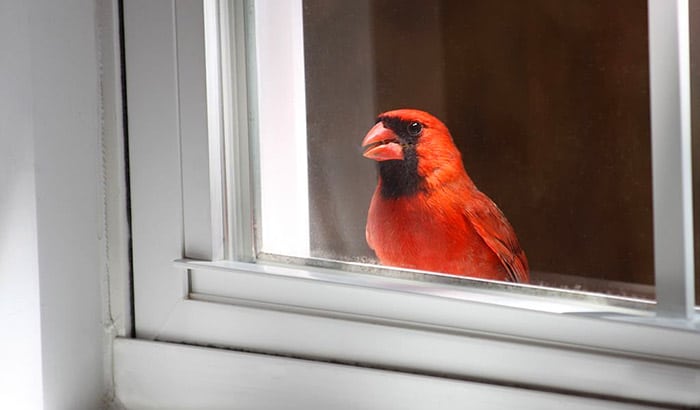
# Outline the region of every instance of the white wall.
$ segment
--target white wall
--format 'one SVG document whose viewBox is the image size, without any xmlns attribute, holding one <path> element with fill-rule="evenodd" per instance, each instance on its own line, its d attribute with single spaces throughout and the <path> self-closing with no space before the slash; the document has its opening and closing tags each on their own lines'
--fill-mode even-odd
<svg viewBox="0 0 700 410">
<path fill-rule="evenodd" d="M 8 407 L 21 403 L 32 409 L 40 406 L 42 399 L 39 285 L 34 166 L 33 126 L 31 118 L 32 100 L 30 95 L 31 79 L 28 71 L 31 59 L 28 43 L 29 32 L 27 8 L 2 2 L 0 6 L 0 62 L 0 173 L 0 327 L 1 331 L 0 344 L 0 407 Z"/>
<path fill-rule="evenodd" d="M 58 409 L 99 408 L 105 388 L 103 373 L 102 299 L 100 282 L 101 262 L 100 236 L 102 229 L 100 159 L 100 105 L 96 5 L 94 1 L 46 1 L 0 2 L 0 162 L 0 408 L 39 408 Z"/>
</svg>

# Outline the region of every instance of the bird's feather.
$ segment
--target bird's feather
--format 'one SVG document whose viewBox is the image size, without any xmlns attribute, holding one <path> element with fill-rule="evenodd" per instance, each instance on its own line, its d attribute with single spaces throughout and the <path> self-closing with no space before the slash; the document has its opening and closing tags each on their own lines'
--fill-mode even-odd
<svg viewBox="0 0 700 410">
<path fill-rule="evenodd" d="M 508 280 L 515 282 L 529 282 L 529 273 L 528 261 L 510 224 L 496 204 L 484 194 L 477 190 L 467 204 L 465 215 L 468 221 L 474 228 L 486 244 L 498 257 L 508 272 Z"/>
</svg>

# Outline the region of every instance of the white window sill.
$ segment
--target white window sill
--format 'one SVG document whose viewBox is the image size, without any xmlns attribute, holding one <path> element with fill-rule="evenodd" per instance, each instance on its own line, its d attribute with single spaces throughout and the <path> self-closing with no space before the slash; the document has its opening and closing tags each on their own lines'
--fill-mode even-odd
<svg viewBox="0 0 700 410">
<path fill-rule="evenodd" d="M 365 277 L 366 283 L 358 283 L 358 275 L 341 276 L 318 269 L 301 270 L 262 264 L 180 261 L 178 267 L 188 269 L 191 287 L 188 297 L 176 304 L 159 332 L 149 336 L 155 340 L 214 346 L 324 361 L 329 361 L 460 379 L 476 379 L 498 384 L 512 384 L 538 390 L 552 390 L 587 395 L 592 394 L 620 399 L 689 405 L 700 403 L 700 331 L 634 322 L 649 321 L 648 315 L 629 315 L 632 310 L 581 302 L 574 303 L 484 289 L 459 289 L 444 285 L 436 286 L 434 290 L 461 295 L 459 299 L 423 294 L 431 285 L 390 278 Z M 568 305 L 569 311 L 561 314 Z"/>
<path fill-rule="evenodd" d="M 465 408 L 492 409 L 514 408 L 514 402 L 518 409 L 645 409 L 658 408 L 635 402 L 618 402 L 596 398 L 580 397 L 551 392 L 528 390 L 512 386 L 484 384 L 477 380 L 452 380 L 448 378 L 421 375 L 272 356 L 136 340 L 120 339 L 115 342 L 115 383 L 120 394 L 119 399 L 126 408 L 183 408 L 270 409 L 369 409 L 383 408 L 420 409 L 461 409 Z"/>
</svg>

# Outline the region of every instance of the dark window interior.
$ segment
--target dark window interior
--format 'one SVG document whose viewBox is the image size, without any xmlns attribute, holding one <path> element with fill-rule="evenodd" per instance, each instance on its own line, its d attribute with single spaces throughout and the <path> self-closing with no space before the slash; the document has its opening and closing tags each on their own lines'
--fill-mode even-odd
<svg viewBox="0 0 700 410">
<path fill-rule="evenodd" d="M 423 109 L 443 120 L 451 131 L 469 173 L 478 187 L 495 201 L 512 223 L 531 264 L 532 283 L 653 298 L 654 283 L 647 19 L 646 0 L 603 1 L 519 0 L 498 1 L 344 0 L 304 0 L 304 21 L 312 256 L 341 260 L 373 261 L 374 255 L 366 244 L 364 235 L 367 207 L 376 182 L 375 164 L 361 156 L 360 141 L 381 111 L 407 107 Z M 700 5 L 690 2 L 695 16 L 700 16 Z M 694 123 L 700 122 L 696 109 Z"/>
</svg>

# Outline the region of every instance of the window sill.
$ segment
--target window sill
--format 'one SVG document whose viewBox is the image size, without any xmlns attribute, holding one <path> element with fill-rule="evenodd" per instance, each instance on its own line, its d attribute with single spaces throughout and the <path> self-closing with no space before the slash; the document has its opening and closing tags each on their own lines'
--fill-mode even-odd
<svg viewBox="0 0 700 410">
<path fill-rule="evenodd" d="M 656 403 L 700 404 L 700 331 L 652 324 L 653 317 L 625 308 L 597 305 L 580 301 L 546 300 L 542 297 L 485 289 L 456 289 L 447 285 L 424 284 L 398 279 L 352 274 L 341 276 L 318 268 L 296 269 L 268 264 L 250 264 L 231 262 L 202 262 L 183 260 L 175 263 L 189 272 L 189 298 L 177 303 L 161 331 L 153 337 L 158 340 L 216 346 L 323 361 L 329 361 L 458 379 L 482 380 L 491 383 L 515 385 L 530 389 L 550 390 Z M 436 293 L 430 295 L 424 293 L 431 286 Z M 452 294 L 460 298 L 443 297 Z"/>
<path fill-rule="evenodd" d="M 515 402 L 520 409 L 560 408 L 565 401 L 567 409 L 633 409 L 648 408 L 639 403 L 623 403 L 594 398 L 568 396 L 560 393 L 528 390 L 510 386 L 489 385 L 476 381 L 457 380 L 350 366 L 241 352 L 123 339 L 115 341 L 115 380 L 118 398 L 126 408 L 328 408 L 339 409 L 384 408 L 421 409 L 429 408 L 462 409 L 467 402 L 469 407 L 483 409 L 512 408 Z"/>
</svg>

